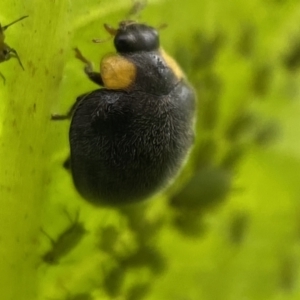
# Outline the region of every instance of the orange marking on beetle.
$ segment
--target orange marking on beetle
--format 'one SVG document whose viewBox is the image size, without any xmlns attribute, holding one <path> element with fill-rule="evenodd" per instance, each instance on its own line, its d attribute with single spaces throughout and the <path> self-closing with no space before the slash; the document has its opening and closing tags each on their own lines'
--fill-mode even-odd
<svg viewBox="0 0 300 300">
<path fill-rule="evenodd" d="M 177 62 L 170 56 L 161 48 L 160 47 L 160 51 L 161 55 L 164 59 L 166 63 L 169 67 L 174 73 L 177 78 L 180 79 L 184 78 L 185 76 L 183 72 Z"/>
<path fill-rule="evenodd" d="M 100 71 L 101 75 L 105 88 L 116 90 L 119 89 L 128 89 L 134 83 L 136 76 L 136 68 L 134 64 L 125 58 L 119 55 L 115 54 L 111 54 L 103 58 L 100 65 Z"/>
</svg>

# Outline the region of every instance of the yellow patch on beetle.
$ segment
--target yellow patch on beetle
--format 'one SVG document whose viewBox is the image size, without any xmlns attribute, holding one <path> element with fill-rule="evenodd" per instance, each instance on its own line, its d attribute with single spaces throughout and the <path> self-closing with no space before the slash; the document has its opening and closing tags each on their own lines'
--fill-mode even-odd
<svg viewBox="0 0 300 300">
<path fill-rule="evenodd" d="M 100 69 L 101 76 L 104 84 L 104 87 L 108 89 L 127 89 L 134 83 L 136 76 L 136 68 L 134 64 L 125 58 L 117 54 L 112 54 L 103 58 L 101 62 Z"/>
<path fill-rule="evenodd" d="M 183 72 L 177 62 L 170 56 L 161 48 L 160 47 L 160 52 L 165 61 L 169 67 L 174 73 L 177 78 L 180 79 L 184 78 L 185 76 Z"/>
</svg>

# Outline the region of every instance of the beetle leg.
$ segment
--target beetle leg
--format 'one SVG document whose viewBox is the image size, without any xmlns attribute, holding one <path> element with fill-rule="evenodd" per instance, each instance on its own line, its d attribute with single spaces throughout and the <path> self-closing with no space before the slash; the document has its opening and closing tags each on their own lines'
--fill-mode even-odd
<svg viewBox="0 0 300 300">
<path fill-rule="evenodd" d="M 67 114 L 62 115 L 60 114 L 52 114 L 51 116 L 51 120 L 57 121 L 58 120 L 66 120 L 71 118 L 76 108 L 78 103 L 78 98 L 79 98 L 78 96 L 77 100 L 71 107 L 67 113 Z"/>
<path fill-rule="evenodd" d="M 64 120 L 71 119 L 72 116 L 77 106 L 83 99 L 91 93 L 87 93 L 82 95 L 78 97 L 77 98 L 75 103 L 74 103 L 66 114 L 52 114 L 51 116 L 51 120 L 57 121 L 60 120 Z M 67 169 L 67 166 L 66 167 Z"/>
<path fill-rule="evenodd" d="M 6 82 L 6 79 L 2 73 L 0 71 L 0 76 L 3 80 L 4 86 Z"/>
<path fill-rule="evenodd" d="M 48 232 L 47 234 L 42 228 L 40 229 L 43 234 L 49 239 L 52 245 L 56 244 L 55 243 L 55 241 L 49 234 L 48 236 Z"/>
<path fill-rule="evenodd" d="M 74 220 L 73 220 L 68 211 L 64 206 L 63 211 L 65 213 L 71 224 L 74 224 L 78 222 L 79 218 L 79 208 L 76 212 L 76 215 Z"/>
<path fill-rule="evenodd" d="M 11 47 L 9 51 L 10 53 L 10 57 L 15 57 L 18 61 L 23 70 L 24 70 L 24 68 L 19 56 L 16 50 L 12 48 Z"/>
<path fill-rule="evenodd" d="M 81 61 L 85 63 L 85 65 L 84 70 L 89 79 L 95 83 L 101 86 L 104 86 L 103 81 L 100 73 L 96 72 L 94 72 L 92 62 L 87 59 L 83 56 L 81 52 L 78 48 L 74 48 L 75 52 L 75 57 Z"/>
</svg>

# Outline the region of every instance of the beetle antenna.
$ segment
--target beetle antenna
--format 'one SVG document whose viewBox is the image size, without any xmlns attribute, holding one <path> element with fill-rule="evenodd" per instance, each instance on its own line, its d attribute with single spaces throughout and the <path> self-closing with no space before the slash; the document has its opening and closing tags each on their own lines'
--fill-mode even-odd
<svg viewBox="0 0 300 300">
<path fill-rule="evenodd" d="M 77 48 L 74 48 L 75 53 L 75 57 L 86 64 L 91 64 L 91 63 L 88 59 L 84 57 L 80 50 L 76 47 Z"/>
<path fill-rule="evenodd" d="M 138 19 L 140 16 L 140 12 L 148 5 L 147 0 L 140 1 L 136 0 L 132 0 L 132 6 L 126 17 L 128 18 L 126 19 L 134 18 Z"/>
<path fill-rule="evenodd" d="M 25 16 L 24 16 L 10 23 L 9 24 L 2 27 L 3 31 L 4 31 L 9 27 L 14 24 L 28 17 L 28 15 L 27 15 Z"/>
<path fill-rule="evenodd" d="M 92 42 L 97 43 L 103 43 L 108 41 L 112 39 L 113 36 L 111 34 L 111 36 L 105 39 L 101 39 L 97 38 L 92 39 Z"/>
<path fill-rule="evenodd" d="M 156 27 L 157 30 L 161 30 L 167 28 L 168 26 L 168 24 L 167 23 L 163 23 Z"/>
<path fill-rule="evenodd" d="M 103 25 L 105 29 L 110 35 L 108 38 L 104 39 L 100 39 L 98 38 L 92 39 L 92 42 L 97 43 L 103 43 L 108 41 L 117 34 L 118 29 L 116 29 L 109 25 L 105 23 L 104 25 Z"/>
<path fill-rule="evenodd" d="M 105 29 L 111 36 L 115 36 L 116 35 L 118 30 L 109 25 L 105 23 L 104 25 L 103 25 Z"/>
</svg>

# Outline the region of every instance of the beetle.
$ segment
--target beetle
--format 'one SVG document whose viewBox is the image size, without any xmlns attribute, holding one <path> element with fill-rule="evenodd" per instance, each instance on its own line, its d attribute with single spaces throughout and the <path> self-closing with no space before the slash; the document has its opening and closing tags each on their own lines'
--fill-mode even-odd
<svg viewBox="0 0 300 300">
<path fill-rule="evenodd" d="M 12 22 L 7 25 L 3 26 L 2 27 L 0 23 L 0 63 L 8 60 L 12 58 L 13 57 L 17 59 L 19 63 L 23 70 L 24 70 L 24 68 L 18 54 L 16 50 L 12 48 L 4 42 L 5 38 L 5 36 L 4 32 L 7 28 L 16 23 L 28 17 L 29 16 L 24 16 Z M 5 79 L 4 75 L 0 72 L 0 74 L 5 84 Z"/>
<path fill-rule="evenodd" d="M 107 205 L 111 206 L 136 202 L 146 199 L 166 187 L 177 174 L 187 157 L 193 143 L 196 95 L 177 63 L 160 46 L 158 30 L 145 24 L 129 20 L 121 21 L 116 29 L 104 23 L 104 27 L 113 38 L 116 52 L 105 55 L 102 59 L 100 65 L 100 73 L 94 71 L 92 63 L 75 47 L 75 56 L 85 64 L 85 73 L 90 80 L 103 87 L 79 96 L 74 104 L 66 115 L 52 114 L 52 120 L 63 120 L 71 118 L 71 123 L 69 132 L 70 156 L 64 165 L 70 169 L 75 187 L 81 196 L 94 205 Z"/>
<path fill-rule="evenodd" d="M 60 259 L 65 256 L 69 254 L 79 243 L 87 232 L 82 222 L 79 222 L 79 210 L 76 215 L 75 220 L 72 220 L 66 210 L 64 210 L 71 222 L 70 226 L 65 229 L 58 237 L 55 241 L 43 230 L 42 231 L 49 239 L 53 247 L 43 255 L 42 259 L 45 263 L 53 265 L 58 264 Z"/>
</svg>

